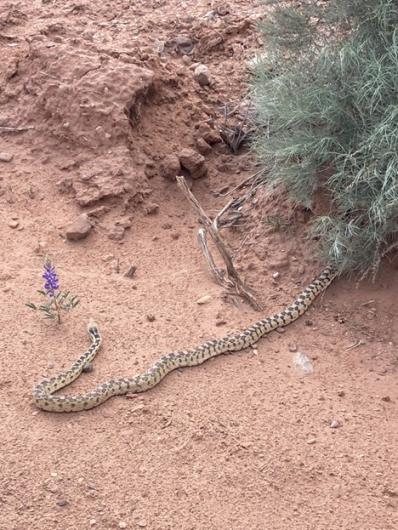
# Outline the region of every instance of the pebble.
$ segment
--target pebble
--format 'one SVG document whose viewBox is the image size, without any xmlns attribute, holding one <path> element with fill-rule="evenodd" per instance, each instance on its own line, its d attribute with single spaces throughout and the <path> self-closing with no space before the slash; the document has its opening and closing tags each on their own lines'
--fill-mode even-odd
<svg viewBox="0 0 398 530">
<path fill-rule="evenodd" d="M 316 443 L 316 439 L 315 438 L 311 438 L 307 440 L 307 444 L 311 445 Z"/>
<path fill-rule="evenodd" d="M 335 429 L 340 427 L 341 425 L 341 423 L 337 420 L 332 420 L 330 424 L 330 428 Z"/>
<path fill-rule="evenodd" d="M 87 215 L 82 213 L 76 220 L 72 222 L 67 226 L 65 235 L 68 240 L 73 241 L 80 240 L 86 238 L 91 230 L 92 226 Z"/>
<path fill-rule="evenodd" d="M 108 238 L 115 241 L 120 241 L 124 238 L 125 229 L 123 226 L 115 224 L 114 226 L 109 229 L 108 234 Z"/>
<path fill-rule="evenodd" d="M 8 222 L 8 226 L 13 229 L 18 228 L 19 225 L 19 221 L 17 220 L 11 220 Z"/>
<path fill-rule="evenodd" d="M 146 317 L 149 322 L 152 322 L 156 320 L 156 319 L 155 315 L 151 314 L 147 314 Z"/>
<path fill-rule="evenodd" d="M 212 149 L 210 145 L 208 144 L 204 138 L 200 137 L 198 139 L 197 137 L 196 144 L 197 148 L 200 154 L 205 155 L 209 154 L 210 153 Z"/>
<path fill-rule="evenodd" d="M 67 500 L 63 499 L 60 499 L 56 501 L 56 504 L 61 507 L 63 507 L 69 504 Z"/>
<path fill-rule="evenodd" d="M 160 166 L 160 173 L 162 177 L 171 180 L 175 180 L 175 178 L 180 172 L 181 168 L 179 158 L 174 154 L 165 156 Z"/>
<path fill-rule="evenodd" d="M 197 81 L 200 86 L 206 86 L 210 85 L 211 81 L 211 79 L 209 71 L 207 67 L 208 66 L 202 65 L 204 64 L 200 64 L 195 68 L 194 73 L 194 79 Z"/>
<path fill-rule="evenodd" d="M 89 520 L 90 527 L 91 526 L 92 526 L 96 525 L 96 521 L 97 523 L 96 519 L 93 518 Z"/>
<path fill-rule="evenodd" d="M 272 274 L 272 278 L 275 279 L 279 278 L 280 274 L 279 272 L 276 272 Z"/>
<path fill-rule="evenodd" d="M 185 35 L 180 35 L 175 38 L 175 45 L 178 52 L 183 55 L 187 55 L 191 53 L 193 49 L 194 45 L 191 38 L 189 36 Z"/>
<path fill-rule="evenodd" d="M 93 372 L 94 368 L 93 363 L 87 363 L 89 364 L 85 365 L 83 369 L 81 370 L 85 373 L 89 373 Z"/>
<path fill-rule="evenodd" d="M 55 365 L 54 362 L 48 362 L 47 366 L 48 368 L 49 369 L 53 369 Z"/>
<path fill-rule="evenodd" d="M 43 256 L 47 253 L 47 246 L 46 242 L 38 240 L 37 244 L 34 249 L 34 253 L 38 255 Z"/>
<path fill-rule="evenodd" d="M 121 521 L 118 523 L 118 527 L 121 529 L 126 529 L 127 527 L 127 523 L 123 521 Z"/>
<path fill-rule="evenodd" d="M 128 268 L 124 274 L 125 277 L 129 277 L 129 278 L 133 277 L 137 269 L 136 265 L 130 264 Z"/>
<path fill-rule="evenodd" d="M 210 295 L 206 295 L 196 300 L 196 302 L 198 305 L 202 305 L 207 303 L 211 301 L 212 297 Z"/>
<path fill-rule="evenodd" d="M 140 520 L 142 521 L 138 521 L 137 524 L 138 527 L 143 528 L 147 526 L 147 524 L 145 520 Z"/>
<path fill-rule="evenodd" d="M 295 344 L 291 343 L 288 346 L 289 351 L 292 352 L 296 352 L 297 350 L 297 346 Z"/>
<path fill-rule="evenodd" d="M 4 162 L 8 162 L 12 161 L 13 157 L 13 155 L 9 153 L 4 152 L 0 152 L 0 161 Z"/>
<path fill-rule="evenodd" d="M 149 203 L 146 207 L 146 214 L 148 215 L 152 215 L 158 213 L 159 209 L 159 205 L 155 203 Z"/>
<path fill-rule="evenodd" d="M 217 326 L 221 326 L 227 324 L 227 321 L 223 319 L 218 319 L 220 320 L 216 320 L 215 325 Z"/>
<path fill-rule="evenodd" d="M 312 362 L 306 354 L 300 352 L 296 352 L 293 358 L 293 363 L 295 367 L 303 373 L 305 374 L 309 374 L 313 373 L 314 370 Z"/>
<path fill-rule="evenodd" d="M 205 164 L 205 159 L 203 155 L 191 148 L 186 148 L 181 150 L 179 154 L 179 161 L 182 167 L 188 170 L 190 174 L 193 179 L 197 179 L 203 177 L 207 175 L 207 168 Z"/>
</svg>

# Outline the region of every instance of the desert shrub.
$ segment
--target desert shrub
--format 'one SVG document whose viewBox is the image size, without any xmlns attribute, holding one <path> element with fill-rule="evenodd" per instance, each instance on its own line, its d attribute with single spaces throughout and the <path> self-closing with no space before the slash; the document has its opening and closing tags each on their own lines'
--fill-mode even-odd
<svg viewBox="0 0 398 530">
<path fill-rule="evenodd" d="M 398 3 L 394 0 L 331 0 L 324 3 L 310 1 L 302 2 L 298 8 L 289 7 L 286 2 L 277 2 L 263 26 L 265 54 L 257 65 L 253 83 L 253 94 L 258 124 L 254 147 L 267 169 L 263 180 L 272 190 L 287 189 L 295 202 L 311 209 L 319 189 L 329 197 L 329 212 L 313 220 L 313 228 L 321 253 L 342 272 L 375 273 L 383 256 L 396 245 L 398 228 Z"/>
</svg>

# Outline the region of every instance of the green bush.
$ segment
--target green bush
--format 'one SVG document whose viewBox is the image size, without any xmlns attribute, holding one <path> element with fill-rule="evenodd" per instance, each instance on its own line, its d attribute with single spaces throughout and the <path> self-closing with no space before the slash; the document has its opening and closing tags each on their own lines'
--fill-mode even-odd
<svg viewBox="0 0 398 530">
<path fill-rule="evenodd" d="M 317 2 L 301 2 L 301 8 L 275 7 L 263 26 L 266 55 L 257 65 L 253 83 L 253 97 L 257 111 L 258 127 L 253 146 L 269 171 L 263 179 L 274 189 L 286 188 L 295 202 L 311 209 L 316 192 L 321 189 L 330 198 L 330 210 L 327 215 L 314 219 L 314 233 L 319 239 L 321 253 L 342 272 L 375 273 L 383 256 L 397 244 L 398 220 L 398 2 L 394 0 L 332 0 L 319 7 Z"/>
</svg>

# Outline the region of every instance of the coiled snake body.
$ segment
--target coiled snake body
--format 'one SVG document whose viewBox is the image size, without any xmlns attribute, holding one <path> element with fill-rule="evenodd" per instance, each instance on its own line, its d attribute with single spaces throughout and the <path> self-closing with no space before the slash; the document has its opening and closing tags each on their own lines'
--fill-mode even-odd
<svg viewBox="0 0 398 530">
<path fill-rule="evenodd" d="M 178 368 L 198 365 L 213 357 L 222 354 L 241 350 L 255 343 L 263 336 L 280 327 L 284 327 L 298 318 L 305 313 L 316 297 L 328 287 L 337 273 L 329 266 L 299 294 L 293 303 L 280 312 L 256 322 L 241 332 L 205 342 L 196 348 L 178 351 L 163 356 L 145 372 L 132 378 L 113 379 L 103 383 L 90 392 L 73 396 L 57 395 L 51 395 L 56 391 L 68 385 L 78 378 L 85 366 L 93 360 L 101 345 L 101 338 L 98 327 L 92 320 L 88 325 L 88 330 L 92 343 L 88 350 L 76 360 L 68 370 L 48 379 L 41 381 L 33 390 L 33 398 L 36 405 L 41 409 L 54 412 L 66 412 L 87 410 L 97 406 L 113 396 L 129 393 L 138 393 L 143 392 L 155 386 L 169 373 Z"/>
</svg>

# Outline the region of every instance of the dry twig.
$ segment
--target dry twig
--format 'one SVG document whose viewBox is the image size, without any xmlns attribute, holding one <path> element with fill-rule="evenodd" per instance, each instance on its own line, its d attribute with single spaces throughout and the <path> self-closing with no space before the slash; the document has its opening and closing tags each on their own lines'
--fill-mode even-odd
<svg viewBox="0 0 398 530">
<path fill-rule="evenodd" d="M 218 283 L 220 283 L 231 293 L 233 291 L 241 297 L 247 300 L 251 306 L 257 310 L 261 309 L 261 307 L 248 287 L 244 285 L 233 265 L 232 260 L 226 247 L 215 226 L 208 217 L 195 197 L 189 189 L 183 176 L 176 176 L 178 186 L 199 215 L 200 220 L 204 227 L 199 233 L 199 239 L 201 247 L 205 257 L 209 264 L 211 272 L 215 277 Z M 206 231 L 210 234 L 226 266 L 227 275 L 216 266 L 207 244 Z"/>
<path fill-rule="evenodd" d="M 3 133 L 23 132 L 29 130 L 34 129 L 34 127 L 33 126 L 13 127 L 0 126 L 0 134 Z"/>
</svg>

